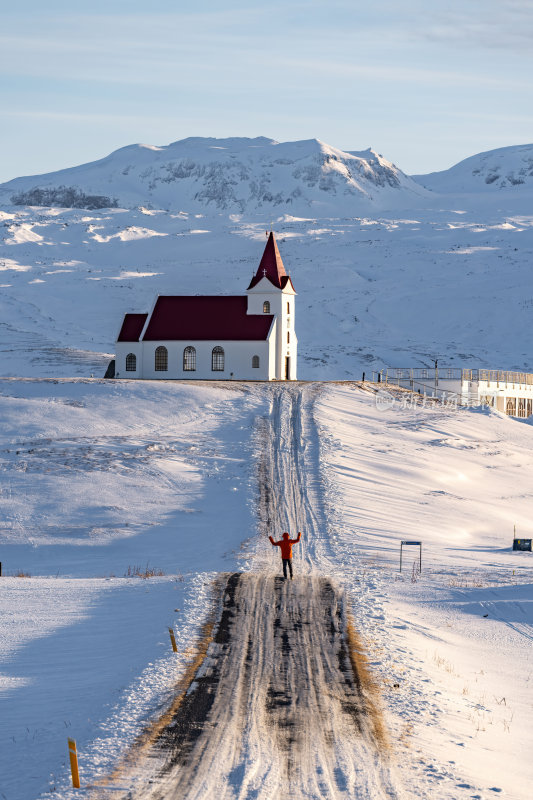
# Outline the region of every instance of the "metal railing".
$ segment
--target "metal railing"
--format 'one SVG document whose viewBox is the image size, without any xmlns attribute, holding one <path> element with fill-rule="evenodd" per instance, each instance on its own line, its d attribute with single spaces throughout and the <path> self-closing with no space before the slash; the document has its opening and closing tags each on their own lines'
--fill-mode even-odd
<svg viewBox="0 0 533 800">
<path fill-rule="evenodd" d="M 486 381 L 490 383 L 501 383 L 517 385 L 533 385 L 533 374 L 520 372 L 494 370 L 478 369 L 479 380 Z"/>
<path fill-rule="evenodd" d="M 465 382 L 475 382 L 484 381 L 488 383 L 533 386 L 533 374 L 531 373 L 497 370 L 481 369 L 465 369 L 453 367 L 426 368 L 388 368 L 383 375 L 383 382 L 408 381 L 412 383 L 426 380 L 432 382 L 450 380 Z"/>
<path fill-rule="evenodd" d="M 391 381 L 398 380 L 413 380 L 417 381 L 424 380 L 435 380 L 435 368 L 387 368 L 386 373 L 387 379 Z M 461 380 L 463 371 L 461 368 L 449 367 L 439 367 L 437 371 L 438 379 L 455 380 Z"/>
</svg>

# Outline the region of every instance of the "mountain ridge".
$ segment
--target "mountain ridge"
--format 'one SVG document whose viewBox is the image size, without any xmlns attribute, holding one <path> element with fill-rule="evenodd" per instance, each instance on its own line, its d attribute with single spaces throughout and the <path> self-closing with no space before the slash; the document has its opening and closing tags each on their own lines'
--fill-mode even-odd
<svg viewBox="0 0 533 800">
<path fill-rule="evenodd" d="M 441 193 L 470 193 L 489 192 L 498 189 L 502 190 L 533 189 L 533 144 L 528 144 L 508 146 L 478 153 L 464 159 L 448 169 L 421 175 L 412 175 L 411 177 L 430 191 Z"/>
<path fill-rule="evenodd" d="M 408 205 L 427 194 L 426 190 L 373 150 L 343 151 L 317 139 L 281 142 L 265 137 L 233 137 L 225 139 L 191 137 L 163 146 L 140 144 L 127 145 L 96 161 L 42 175 L 18 177 L 0 186 L 0 201 L 17 205 L 37 205 L 45 198 L 47 205 L 61 205 L 72 195 L 80 208 L 85 197 L 92 198 L 95 207 L 118 206 L 129 208 L 143 206 L 173 210 L 189 209 L 239 212 L 258 211 L 267 208 L 282 208 L 304 214 L 314 210 L 330 213 L 348 210 L 359 213 L 369 207 L 392 207 Z"/>
</svg>

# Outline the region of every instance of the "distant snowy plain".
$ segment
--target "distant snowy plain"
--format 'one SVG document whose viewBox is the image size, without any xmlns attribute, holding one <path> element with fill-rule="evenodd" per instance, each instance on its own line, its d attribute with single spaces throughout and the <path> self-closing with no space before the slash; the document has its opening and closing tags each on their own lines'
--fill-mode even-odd
<svg viewBox="0 0 533 800">
<path fill-rule="evenodd" d="M 533 218 L 529 183 L 478 190 L 469 182 L 461 192 L 418 190 L 383 166 L 387 191 L 360 182 L 347 196 L 341 187 L 349 159 L 319 147 L 321 169 L 335 170 L 332 180 L 309 190 L 330 203 L 291 208 L 266 202 L 246 210 L 197 199 L 182 208 L 68 209 L 3 205 L 0 253 L 0 441 L 1 579 L 0 695 L 1 715 L 0 798 L 30 800 L 43 795 L 70 798 L 66 737 L 77 738 L 84 784 L 108 773 L 145 725 L 167 703 L 211 604 L 211 582 L 219 571 L 278 568 L 277 557 L 256 534 L 258 421 L 268 414 L 269 398 L 260 386 L 101 381 L 124 311 L 148 311 L 156 293 L 242 293 L 256 269 L 271 222 L 298 294 L 299 377 L 311 380 L 354 379 L 389 365 L 427 365 L 436 357 L 444 364 L 533 370 L 531 350 Z M 314 409 L 322 456 L 316 478 L 327 509 L 329 552 L 316 567 L 346 586 L 378 680 L 404 797 L 456 800 L 500 797 L 528 800 L 531 794 L 531 644 L 533 633 L 533 573 L 530 555 L 510 552 L 513 524 L 522 536 L 530 536 L 533 430 L 529 424 L 478 411 L 412 407 L 377 408 L 374 395 L 349 386 L 325 386 Z M 397 565 L 400 539 L 423 539 L 423 572 L 411 582 L 413 555 L 401 577 Z M 145 580 L 128 575 L 128 569 L 150 566 L 165 574 Z M 171 654 L 167 625 L 177 630 L 179 654 Z"/>
<path fill-rule="evenodd" d="M 161 148 L 134 146 L 117 151 L 101 161 L 46 176 L 18 179 L 0 187 L 0 375 L 103 375 L 124 311 L 149 311 L 156 294 L 242 294 L 262 255 L 265 231 L 274 226 L 284 261 L 298 292 L 296 313 L 300 378 L 359 378 L 362 371 L 379 370 L 386 366 L 429 365 L 438 357 L 442 364 L 533 370 L 529 341 L 533 318 L 531 267 L 533 256 L 533 177 L 519 175 L 533 159 L 533 146 L 494 151 L 495 168 L 487 153 L 437 176 L 418 176 L 429 185 L 446 185 L 442 193 L 428 190 L 372 151 L 346 153 L 316 141 L 277 144 L 268 139 L 190 140 Z M 94 210 L 12 206 L 16 193 L 37 186 L 52 187 L 66 183 L 86 192 L 115 194 L 126 207 Z M 499 185 L 506 175 L 513 175 L 514 184 Z M 501 182 L 486 183 L 494 173 Z"/>
</svg>

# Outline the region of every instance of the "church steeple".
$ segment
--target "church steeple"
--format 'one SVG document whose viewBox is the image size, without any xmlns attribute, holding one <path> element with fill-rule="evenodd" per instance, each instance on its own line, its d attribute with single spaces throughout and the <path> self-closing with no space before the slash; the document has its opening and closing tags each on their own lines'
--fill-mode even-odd
<svg viewBox="0 0 533 800">
<path fill-rule="evenodd" d="M 257 271 L 248 288 L 251 289 L 265 277 L 277 288 L 283 289 L 290 279 L 285 270 L 272 229 L 268 236 L 268 240 L 260 263 Z"/>
</svg>

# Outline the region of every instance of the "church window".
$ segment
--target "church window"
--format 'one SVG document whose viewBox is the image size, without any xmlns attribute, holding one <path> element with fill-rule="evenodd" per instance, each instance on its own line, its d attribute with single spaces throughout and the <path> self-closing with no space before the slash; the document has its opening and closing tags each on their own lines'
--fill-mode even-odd
<svg viewBox="0 0 533 800">
<path fill-rule="evenodd" d="M 224 364 L 225 358 L 224 349 L 219 346 L 215 346 L 212 351 L 212 371 L 224 371 L 225 367 Z"/>
<path fill-rule="evenodd" d="M 162 346 L 158 346 L 155 351 L 155 371 L 168 371 L 168 352 L 166 347 Z"/>
<path fill-rule="evenodd" d="M 290 343 L 290 332 L 287 332 L 287 343 Z"/>
<path fill-rule="evenodd" d="M 287 314 L 290 314 L 290 302 L 287 302 Z"/>
<path fill-rule="evenodd" d="M 263 306 L 263 313 L 268 314 L 270 314 L 270 302 L 268 301 L 264 301 Z"/>
<path fill-rule="evenodd" d="M 187 346 L 184 350 L 183 355 L 183 371 L 196 371 L 196 352 L 195 348 L 191 346 Z"/>
<path fill-rule="evenodd" d="M 252 358 L 252 368 L 259 368 L 260 366 L 260 359 L 258 355 L 254 355 Z"/>
<path fill-rule="evenodd" d="M 136 371 L 136 355 L 132 353 L 129 353 L 126 357 L 126 371 Z"/>
</svg>

